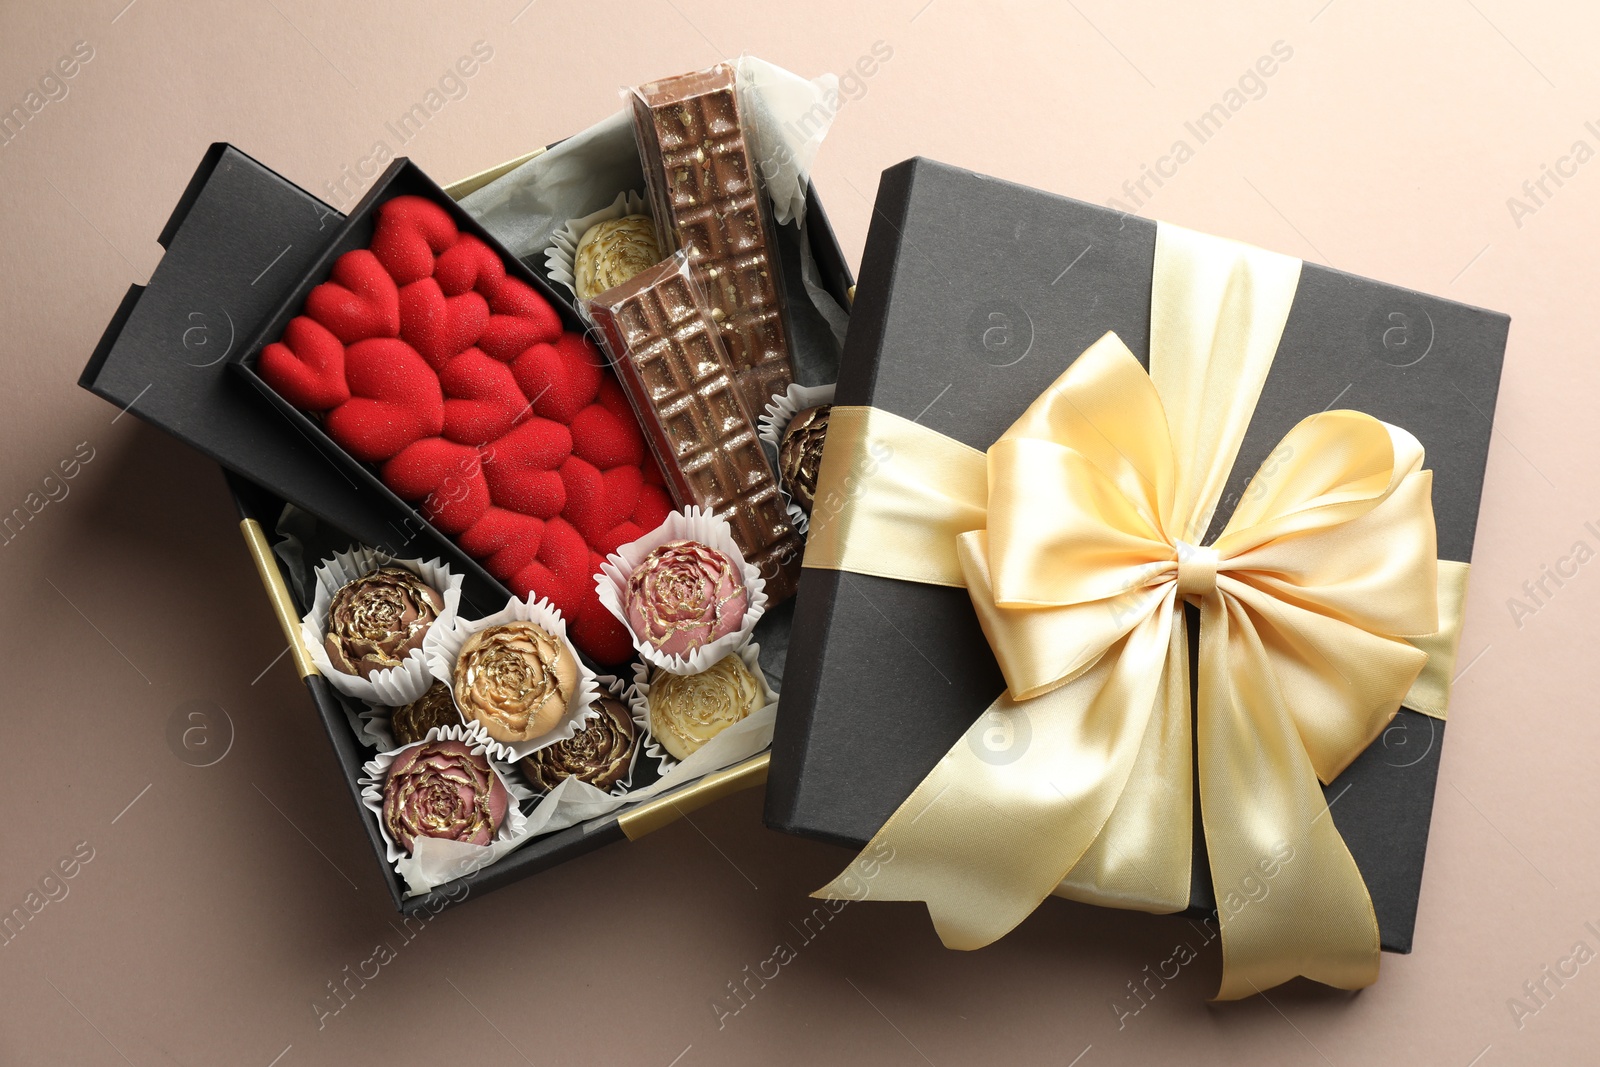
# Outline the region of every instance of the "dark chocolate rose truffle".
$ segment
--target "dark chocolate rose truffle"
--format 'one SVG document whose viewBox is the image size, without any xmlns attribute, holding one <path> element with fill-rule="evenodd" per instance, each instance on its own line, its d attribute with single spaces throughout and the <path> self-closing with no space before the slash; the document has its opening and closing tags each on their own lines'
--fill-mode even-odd
<svg viewBox="0 0 1600 1067">
<path fill-rule="evenodd" d="M 449 688 L 443 681 L 435 681 L 422 697 L 411 703 L 393 710 L 391 724 L 397 744 L 406 745 L 421 741 L 432 728 L 464 725 L 455 705 Z"/>
<path fill-rule="evenodd" d="M 383 819 L 390 836 L 411 854 L 416 837 L 433 837 L 487 846 L 503 821 L 510 804 L 509 793 L 483 754 L 475 754 L 461 741 L 441 740 L 410 748 L 400 754 L 391 766 L 384 787 Z"/>
<path fill-rule="evenodd" d="M 684 760 L 723 730 L 760 709 L 765 698 L 762 685 L 737 654 L 730 654 L 699 674 L 677 675 L 658 669 L 651 676 L 648 697 L 650 731 L 658 742 L 675 758 Z"/>
<path fill-rule="evenodd" d="M 779 471 L 784 484 L 793 500 L 808 516 L 811 512 L 830 413 L 832 405 L 823 405 L 798 412 L 790 422 L 779 445 Z"/>
<path fill-rule="evenodd" d="M 334 595 L 330 603 L 324 644 L 331 663 L 340 672 L 367 678 L 377 671 L 399 666 L 413 650 L 420 648 L 426 632 L 444 608 L 443 596 L 410 571 L 399 566 L 383 566 L 344 585 Z"/>
<path fill-rule="evenodd" d="M 695 540 L 678 540 L 665 543 L 649 553 L 629 578 L 626 615 L 635 635 L 666 655 L 686 654 L 739 629 L 748 609 L 748 594 L 735 562 L 725 554 Z"/>
<path fill-rule="evenodd" d="M 463 715 L 482 724 L 491 737 L 506 744 L 525 741 L 549 732 L 562 718 L 579 682 L 577 659 L 564 642 L 534 623 L 515 621 L 487 628 L 471 635 L 458 654 L 454 672 L 454 696 Z"/>
<path fill-rule="evenodd" d="M 567 778 L 574 777 L 607 792 L 627 774 L 638 740 L 637 730 L 627 708 L 611 696 L 600 696 L 590 706 L 599 710 L 599 715 L 587 721 L 583 729 L 573 737 L 542 748 L 520 762 L 534 788 L 547 792 Z"/>
</svg>

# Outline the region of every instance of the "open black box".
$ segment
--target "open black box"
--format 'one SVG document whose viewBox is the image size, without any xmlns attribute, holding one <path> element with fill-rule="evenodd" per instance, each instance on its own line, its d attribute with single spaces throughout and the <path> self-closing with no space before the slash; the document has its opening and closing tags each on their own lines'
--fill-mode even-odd
<svg viewBox="0 0 1600 1067">
<path fill-rule="evenodd" d="M 382 482 L 373 466 L 355 458 L 327 435 L 320 422 L 286 400 L 257 373 L 256 366 L 262 347 L 281 337 L 290 320 L 300 313 L 312 288 L 328 279 L 337 260 L 347 252 L 367 247 L 373 239 L 378 207 L 397 196 L 419 196 L 445 207 L 461 232 L 473 234 L 501 256 L 508 273 L 527 284 L 556 309 L 566 329 L 581 332 L 586 328 L 573 306 L 536 273 L 500 245 L 498 240 L 408 158 L 394 160 L 340 225 L 318 257 L 302 273 L 294 286 L 284 292 L 278 306 L 234 357 L 232 366 L 246 377 L 291 425 L 373 494 L 383 499 L 394 513 L 401 515 L 404 529 L 427 529 L 438 543 L 438 552 L 455 573 L 463 574 L 462 608 L 477 617 L 497 610 L 513 593 L 451 539 L 435 531 L 421 513 Z M 369 546 L 396 554 L 387 542 Z"/>
<path fill-rule="evenodd" d="M 1150 220 L 915 158 L 884 171 L 862 260 L 862 284 L 851 316 L 835 403 L 883 408 L 981 450 L 987 449 L 1072 360 L 1110 329 L 1147 365 L 1156 224 Z M 766 821 L 772 828 L 860 849 L 1005 687 L 966 591 L 808 567 L 803 573 L 767 787 Z M 1415 433 L 1433 471 L 1439 559 L 1470 561 L 1509 320 L 1508 316 L 1305 263 L 1279 350 L 1214 520 L 1212 537 L 1227 521 L 1252 475 L 1291 426 L 1322 408 L 1359 409 Z M 1403 707 L 1391 725 L 1327 790 L 1333 819 L 1367 882 L 1385 950 L 1407 952 L 1411 943 L 1445 723 Z M 1196 805 L 1190 915 L 1208 915 L 1215 905 Z M 1463 664 L 1478 650 L 1470 631 L 1460 647 Z"/>
<path fill-rule="evenodd" d="M 166 252 L 147 285 L 130 287 L 79 379 L 79 385 L 202 451 L 222 465 L 241 517 L 241 532 L 298 669 L 324 726 L 392 899 L 403 914 L 451 905 L 620 839 L 636 839 L 729 792 L 758 785 L 766 777 L 767 753 L 707 776 L 667 794 L 529 842 L 492 865 L 411 899 L 388 861 L 378 828 L 361 802 L 358 781 L 369 752 L 358 740 L 343 706 L 301 648 L 298 619 L 308 607 L 294 594 L 295 574 L 273 551 L 277 519 L 290 501 L 351 540 L 386 547 L 397 556 L 465 556 L 452 542 L 350 468 L 356 462 L 325 439 L 309 435 L 232 367 L 251 338 L 272 337 L 266 322 L 285 307 L 300 306 L 286 291 L 333 257 L 336 235 L 349 234 L 342 214 L 231 145 L 219 143 L 210 147 L 158 239 Z M 853 279 L 813 188 L 807 194 L 809 251 L 832 298 L 847 307 Z M 458 200 L 536 156 L 537 150 L 440 190 L 449 200 Z M 480 572 L 486 603 L 510 594 L 474 563 L 462 573 Z M 787 225 L 778 232 L 785 258 L 799 256 L 799 229 Z M 522 279 L 548 295 L 544 280 L 533 272 Z M 558 295 L 552 304 L 571 317 L 571 306 Z M 484 233 L 468 219 L 469 232 Z"/>
</svg>

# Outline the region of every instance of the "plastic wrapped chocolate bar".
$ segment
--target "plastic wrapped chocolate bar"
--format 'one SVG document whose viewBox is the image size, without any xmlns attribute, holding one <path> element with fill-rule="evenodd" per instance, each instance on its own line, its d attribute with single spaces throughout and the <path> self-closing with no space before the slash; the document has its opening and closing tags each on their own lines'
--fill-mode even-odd
<svg viewBox="0 0 1600 1067">
<path fill-rule="evenodd" d="M 662 248 L 686 250 L 696 282 L 704 289 L 746 407 L 757 414 L 794 380 L 781 274 L 771 216 L 751 147 L 742 128 L 734 67 L 726 65 L 645 84 L 634 91 L 634 125 Z"/>
<path fill-rule="evenodd" d="M 662 469 L 677 507 L 696 505 L 726 520 L 745 560 L 759 570 L 773 605 L 793 595 L 798 578 L 803 542 L 788 519 L 785 505 L 757 434 L 756 423 L 735 384 L 730 363 L 703 293 L 692 279 L 686 255 L 681 252 L 585 304 Z"/>
</svg>

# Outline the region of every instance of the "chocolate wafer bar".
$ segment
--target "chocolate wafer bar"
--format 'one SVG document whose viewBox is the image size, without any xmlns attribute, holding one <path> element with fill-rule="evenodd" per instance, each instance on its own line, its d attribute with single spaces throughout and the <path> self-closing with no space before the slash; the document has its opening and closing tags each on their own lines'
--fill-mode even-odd
<svg viewBox="0 0 1600 1067">
<path fill-rule="evenodd" d="M 745 560 L 761 571 L 770 603 L 775 604 L 794 594 L 804 542 L 791 524 L 758 435 L 756 422 L 736 386 L 730 364 L 703 293 L 693 281 L 685 252 L 678 253 L 585 304 L 666 479 L 676 506 L 696 505 L 727 521 Z"/>
<path fill-rule="evenodd" d="M 784 392 L 793 379 L 780 264 L 774 229 L 757 165 L 742 127 L 733 67 L 724 65 L 643 85 L 634 90 L 634 125 L 663 250 L 687 250 L 695 279 L 706 294 L 740 390 L 750 411 L 761 412 L 774 394 Z"/>
</svg>

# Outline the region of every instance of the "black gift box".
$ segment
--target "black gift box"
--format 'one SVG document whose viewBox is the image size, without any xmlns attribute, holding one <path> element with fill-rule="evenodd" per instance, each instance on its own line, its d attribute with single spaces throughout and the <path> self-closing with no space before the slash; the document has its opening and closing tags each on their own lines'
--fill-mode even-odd
<svg viewBox="0 0 1600 1067">
<path fill-rule="evenodd" d="M 131 286 L 79 379 L 79 385 L 205 453 L 223 466 L 241 518 L 241 533 L 330 742 L 394 903 L 404 914 L 450 906 L 620 839 L 636 839 L 727 793 L 760 784 L 768 766 L 764 754 L 648 801 L 533 840 L 493 864 L 424 895 L 406 898 L 404 884 L 385 858 L 385 843 L 360 797 L 361 766 L 373 753 L 361 745 L 346 708 L 300 647 L 299 620 L 309 606 L 294 590 L 307 579 L 273 552 L 279 518 L 290 501 L 316 518 L 322 540 L 337 547 L 359 542 L 405 556 L 465 555 L 385 489 L 358 476 L 348 455 L 268 399 L 232 364 L 252 351 L 252 340 L 274 339 L 269 321 L 298 309 L 308 279 L 337 255 L 339 236 L 358 232 L 365 212 L 398 177 L 454 201 L 532 158 L 524 156 L 441 190 L 413 168 L 396 166 L 352 214 L 351 220 L 229 144 L 211 146 L 158 239 L 166 252 L 146 286 Z M 844 305 L 853 280 L 814 190 L 808 190 L 808 249 L 830 294 Z M 799 262 L 800 230 L 782 226 L 778 241 L 787 261 Z M 502 601 L 510 594 L 473 563 L 485 601 Z M 549 296 L 541 276 L 522 278 Z M 571 321 L 569 304 L 557 297 L 552 303 Z M 475 221 L 463 227 L 483 236 Z"/>
<path fill-rule="evenodd" d="M 1155 222 L 919 158 L 884 172 L 862 262 L 860 285 L 846 342 L 835 403 L 885 408 L 981 450 L 991 445 L 1078 354 L 1110 329 L 1147 365 Z M 766 820 L 772 828 L 860 848 L 1005 687 L 965 591 L 809 568 L 802 579 L 768 781 Z M 1306 415 L 1332 407 L 1359 409 L 1415 433 L 1433 470 L 1439 558 L 1470 561 L 1508 322 L 1506 316 L 1306 263 L 1276 358 L 1209 535 L 1220 532 L 1252 475 L 1284 434 Z M 1403 708 L 1389 729 L 1326 790 L 1334 820 L 1368 884 L 1387 951 L 1410 951 L 1444 723 Z M 1214 905 L 1197 814 L 1190 912 L 1208 914 Z M 1470 633 L 1460 649 L 1463 664 L 1474 651 Z"/>
</svg>

